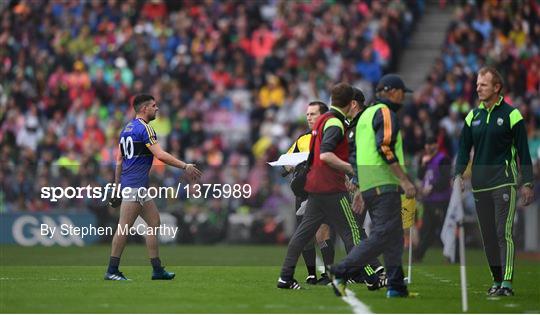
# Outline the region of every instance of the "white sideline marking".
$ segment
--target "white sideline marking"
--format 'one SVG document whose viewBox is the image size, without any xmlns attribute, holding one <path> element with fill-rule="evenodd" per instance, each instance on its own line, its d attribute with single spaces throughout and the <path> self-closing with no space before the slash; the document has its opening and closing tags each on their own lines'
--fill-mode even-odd
<svg viewBox="0 0 540 315">
<path fill-rule="evenodd" d="M 88 279 L 78 278 L 49 278 L 47 279 L 38 279 L 36 280 L 45 281 L 85 281 Z M 29 278 L 14 278 L 2 277 L 1 279 L 0 277 L 0 281 L 7 281 L 26 280 L 32 280 Z"/>
<path fill-rule="evenodd" d="M 346 297 L 342 297 L 343 302 L 344 301 L 352 307 L 354 313 L 357 314 L 371 314 L 371 312 L 367 305 L 363 303 L 357 298 L 356 297 L 355 293 L 349 289 L 346 289 L 347 296 Z"/>
<path fill-rule="evenodd" d="M 2 277 L 1 279 L 0 277 L 0 281 L 4 281 L 9 280 L 7 281 L 12 280 L 26 280 L 23 278 L 12 278 Z"/>
<path fill-rule="evenodd" d="M 349 289 L 346 289 L 347 296 L 343 297 L 340 298 L 349 305 L 352 309 L 354 314 L 372 314 L 372 313 L 368 306 L 362 302 L 358 299 L 353 291 Z M 316 258 L 316 265 L 318 265 L 318 269 L 321 273 L 325 271 L 324 264 L 318 256 Z"/>
</svg>

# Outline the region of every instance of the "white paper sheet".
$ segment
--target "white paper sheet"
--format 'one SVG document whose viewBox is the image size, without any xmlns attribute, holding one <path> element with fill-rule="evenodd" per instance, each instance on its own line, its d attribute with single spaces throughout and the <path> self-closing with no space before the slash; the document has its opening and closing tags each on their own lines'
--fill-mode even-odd
<svg viewBox="0 0 540 315">
<path fill-rule="evenodd" d="M 268 164 L 274 167 L 281 166 L 295 166 L 304 161 L 307 160 L 308 156 L 309 156 L 309 152 L 301 152 L 297 153 L 294 153 L 284 154 L 280 156 L 278 160 L 273 162 L 269 162 Z"/>
</svg>

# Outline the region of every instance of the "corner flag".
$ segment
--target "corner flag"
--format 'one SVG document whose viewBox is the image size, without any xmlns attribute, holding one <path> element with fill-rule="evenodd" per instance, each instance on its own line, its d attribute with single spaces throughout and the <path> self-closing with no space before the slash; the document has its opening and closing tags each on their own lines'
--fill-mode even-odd
<svg viewBox="0 0 540 315">
<path fill-rule="evenodd" d="M 405 195 L 401 195 L 402 208 L 401 212 L 403 228 L 405 229 L 409 228 L 409 248 L 408 267 L 408 271 L 407 282 L 408 284 L 412 283 L 412 245 L 413 230 L 415 221 L 416 207 L 416 201 L 414 198 L 408 199 Z"/>
<path fill-rule="evenodd" d="M 456 229 L 459 228 L 459 242 L 460 264 L 461 292 L 462 298 L 462 312 L 468 312 L 467 286 L 466 271 L 465 254 L 464 229 L 463 225 L 464 213 L 462 201 L 461 185 L 459 177 L 454 180 L 452 193 L 443 228 L 441 232 L 441 239 L 444 245 L 443 254 L 451 260 L 451 262 L 455 262 L 456 234 Z"/>
<path fill-rule="evenodd" d="M 416 207 L 416 200 L 413 198 L 410 199 L 405 197 L 405 195 L 401 195 L 402 207 L 401 214 L 402 218 L 403 228 L 405 229 L 409 228 L 413 226 L 415 221 Z"/>
<path fill-rule="evenodd" d="M 456 178 L 453 185 L 452 193 L 448 208 L 443 226 L 440 236 L 444 246 L 443 251 L 443 255 L 449 259 L 452 263 L 456 263 L 456 230 L 459 223 L 463 221 L 464 213 L 462 202 L 461 183 L 460 185 L 459 179 Z"/>
</svg>

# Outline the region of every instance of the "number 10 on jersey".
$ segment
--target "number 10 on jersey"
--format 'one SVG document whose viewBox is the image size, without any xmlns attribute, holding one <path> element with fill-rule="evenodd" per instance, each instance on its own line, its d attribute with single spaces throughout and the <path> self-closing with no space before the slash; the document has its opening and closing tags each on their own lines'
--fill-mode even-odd
<svg viewBox="0 0 540 315">
<path fill-rule="evenodd" d="M 127 159 L 131 159 L 133 157 L 134 153 L 134 147 L 133 140 L 131 136 L 127 136 L 129 137 L 121 137 L 120 142 L 122 149 L 122 155 L 126 157 Z"/>
</svg>

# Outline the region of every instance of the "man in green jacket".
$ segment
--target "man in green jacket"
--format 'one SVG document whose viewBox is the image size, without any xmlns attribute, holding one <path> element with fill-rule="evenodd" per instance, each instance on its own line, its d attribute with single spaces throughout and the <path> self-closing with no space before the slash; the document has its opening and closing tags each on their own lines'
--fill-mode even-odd
<svg viewBox="0 0 540 315">
<path fill-rule="evenodd" d="M 461 135 L 455 173 L 459 181 L 468 164 L 471 150 L 474 146 L 474 153 L 472 165 L 472 186 L 478 218 L 486 254 L 494 282 L 487 292 L 488 296 L 513 296 L 512 284 L 515 251 L 512 232 L 516 205 L 516 188 L 519 183 L 517 162 L 519 157 L 521 169 L 521 192 L 524 206 L 533 201 L 533 181 L 532 164 L 527 141 L 527 136 L 523 118 L 519 111 L 505 102 L 502 95 L 503 79 L 496 69 L 491 67 L 485 67 L 479 70 L 477 81 L 477 91 L 481 104 L 466 116 Z"/>
<path fill-rule="evenodd" d="M 345 279 L 355 270 L 355 266 L 364 265 L 381 254 L 383 254 L 387 276 L 387 297 L 408 297 L 408 291 L 404 281 L 404 277 L 402 265 L 403 241 L 403 231 L 401 215 L 401 199 L 400 192 L 404 192 L 408 198 L 413 198 L 416 192 L 414 186 L 408 178 L 403 169 L 404 162 L 402 140 L 396 113 L 402 106 L 405 92 L 411 92 L 405 86 L 401 78 L 394 74 L 387 74 L 381 78 L 377 86 L 377 100 L 375 104 L 365 109 L 358 119 L 354 135 L 356 146 L 356 169 L 359 188 L 355 194 L 353 202 L 353 211 L 362 213 L 364 206 L 368 209 L 372 223 L 371 232 L 367 239 L 355 246 L 345 259 L 330 268 L 332 285 L 337 296 L 346 296 Z"/>
</svg>

